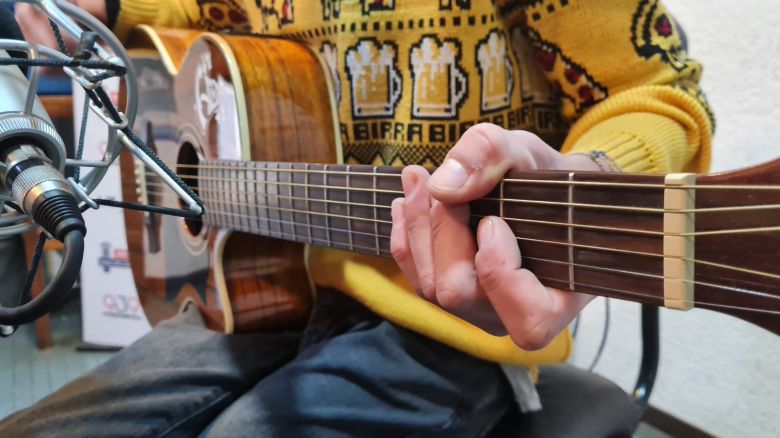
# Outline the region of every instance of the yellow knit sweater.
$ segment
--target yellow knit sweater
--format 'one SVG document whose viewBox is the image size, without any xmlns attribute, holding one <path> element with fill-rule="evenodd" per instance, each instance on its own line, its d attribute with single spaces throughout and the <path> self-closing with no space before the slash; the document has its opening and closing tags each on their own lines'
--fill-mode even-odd
<svg viewBox="0 0 780 438">
<path fill-rule="evenodd" d="M 436 166 L 468 126 L 489 121 L 507 128 L 532 130 L 561 152 L 605 151 L 625 172 L 707 171 L 709 164 L 713 120 L 698 86 L 702 66 L 688 58 L 676 23 L 658 0 L 197 0 L 123 0 L 114 30 L 120 38 L 126 37 L 135 24 L 143 23 L 166 27 L 189 27 L 280 35 L 306 42 L 327 64 L 334 80 L 345 161 L 355 163 L 400 165 L 419 164 Z M 529 365 L 562 361 L 568 356 L 572 342 L 567 332 L 559 336 L 546 348 L 536 352 L 521 351 L 506 337 L 494 337 L 415 296 L 392 261 L 312 247 L 309 267 L 315 283 L 344 291 L 379 314 L 399 324 L 486 360 Z"/>
</svg>

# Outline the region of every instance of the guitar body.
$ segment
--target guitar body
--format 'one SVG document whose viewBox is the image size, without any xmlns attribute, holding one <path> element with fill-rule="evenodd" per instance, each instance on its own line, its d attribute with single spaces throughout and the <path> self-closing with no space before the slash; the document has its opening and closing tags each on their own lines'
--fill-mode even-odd
<svg viewBox="0 0 780 438">
<path fill-rule="evenodd" d="M 139 79 L 140 96 L 135 131 L 157 152 L 161 159 L 205 199 L 210 194 L 199 192 L 196 165 L 205 160 L 271 161 L 337 163 L 341 158 L 335 110 L 329 80 L 317 56 L 305 46 L 283 39 L 220 35 L 193 31 L 161 30 L 141 26 L 127 45 Z M 209 226 L 198 220 L 125 210 L 129 254 L 137 291 L 149 321 L 154 324 L 175 314 L 183 300 L 194 298 L 210 328 L 228 333 L 301 328 L 306 322 L 311 306 L 311 288 L 304 263 L 304 245 L 296 243 Z M 121 159 L 123 200 L 179 208 L 180 199 L 139 161 L 126 154 Z M 234 190 L 242 191 L 238 181 Z"/>
</svg>

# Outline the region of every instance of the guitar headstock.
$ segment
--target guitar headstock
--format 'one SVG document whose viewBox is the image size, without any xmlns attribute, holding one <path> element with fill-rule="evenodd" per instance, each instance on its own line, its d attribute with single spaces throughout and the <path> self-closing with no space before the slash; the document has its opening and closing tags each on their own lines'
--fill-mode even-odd
<svg viewBox="0 0 780 438">
<path fill-rule="evenodd" d="M 696 184 L 695 289 L 695 306 L 733 315 L 780 334 L 780 159 L 761 165 L 736 171 L 699 177 Z"/>
</svg>

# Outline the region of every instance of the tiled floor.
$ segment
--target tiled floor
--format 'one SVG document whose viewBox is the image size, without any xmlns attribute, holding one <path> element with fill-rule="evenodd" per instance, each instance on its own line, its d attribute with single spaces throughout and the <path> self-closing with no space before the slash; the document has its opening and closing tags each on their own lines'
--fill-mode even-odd
<svg viewBox="0 0 780 438">
<path fill-rule="evenodd" d="M 28 406 L 107 359 L 113 353 L 101 352 L 79 352 L 75 350 L 81 343 L 81 321 L 79 317 L 79 300 L 74 300 L 66 304 L 65 308 L 55 314 L 52 319 L 52 332 L 55 346 L 46 350 L 39 350 L 35 345 L 34 329 L 32 325 L 20 327 L 19 331 L 9 338 L 0 338 L 0 414 L 0 419 L 13 412 Z"/>
</svg>

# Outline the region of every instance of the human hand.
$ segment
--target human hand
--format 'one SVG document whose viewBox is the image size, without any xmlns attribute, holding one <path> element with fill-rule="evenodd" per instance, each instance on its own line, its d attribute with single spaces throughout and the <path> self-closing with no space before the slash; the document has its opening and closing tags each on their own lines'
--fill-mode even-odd
<svg viewBox="0 0 780 438">
<path fill-rule="evenodd" d="M 548 344 L 576 315 L 591 300 L 592 296 L 543 286 L 533 273 L 521 267 L 521 256 L 516 238 L 506 222 L 496 217 L 485 217 L 480 221 L 475 240 L 469 225 L 469 202 L 487 195 L 509 170 L 523 171 L 540 169 L 601 170 L 589 157 L 582 155 L 560 155 L 535 135 L 524 131 L 509 131 L 491 124 L 480 124 L 469 129 L 449 152 L 442 165 L 431 176 L 422 166 L 408 166 L 401 172 L 405 197 L 394 200 L 392 207 L 391 251 L 395 260 L 411 284 L 422 297 L 493 334 L 508 334 L 517 345 L 528 350 L 539 349 Z"/>
<path fill-rule="evenodd" d="M 57 42 L 53 31 L 49 22 L 49 18 L 29 3 L 15 3 L 15 17 L 27 42 L 41 45 L 56 49 L 58 48 Z M 105 0 L 67 0 L 99 19 L 103 23 L 107 23 L 107 13 Z M 63 35 L 65 39 L 66 44 L 71 51 L 75 48 L 76 42 L 67 35 Z"/>
</svg>

